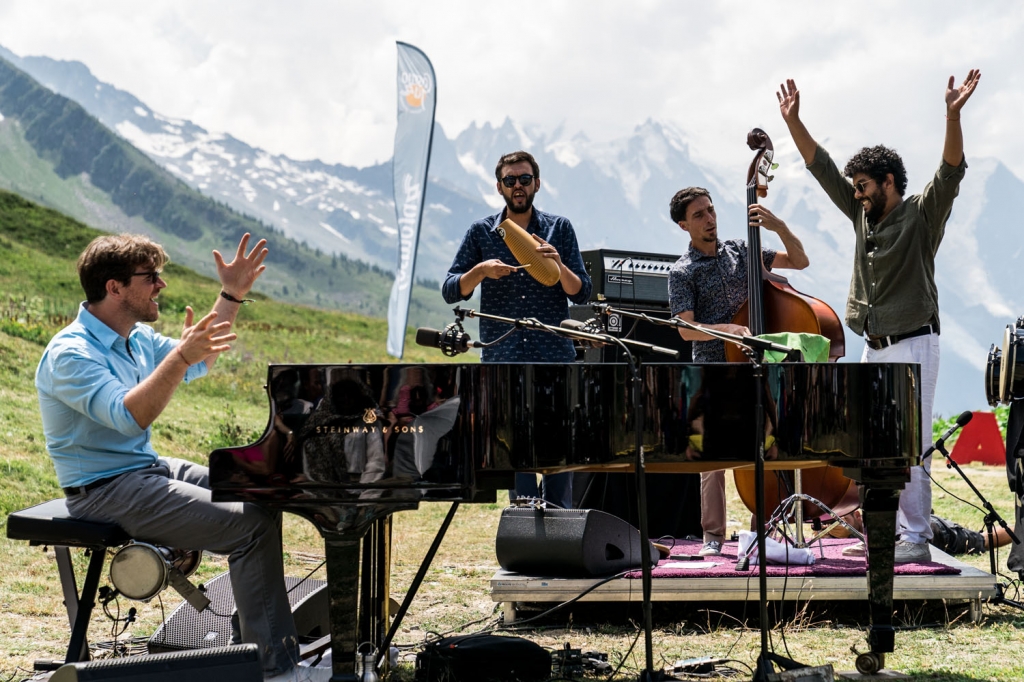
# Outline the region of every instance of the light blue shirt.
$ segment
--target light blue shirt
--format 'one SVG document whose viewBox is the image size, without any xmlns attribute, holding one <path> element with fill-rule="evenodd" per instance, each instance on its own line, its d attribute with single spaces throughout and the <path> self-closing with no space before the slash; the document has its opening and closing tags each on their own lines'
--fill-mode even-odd
<svg viewBox="0 0 1024 682">
<path fill-rule="evenodd" d="M 75 321 L 56 334 L 45 350 L 36 373 L 36 382 L 47 449 L 53 461 L 60 487 L 82 486 L 96 480 L 152 465 L 159 457 L 151 444 L 151 428 L 142 429 L 124 404 L 126 394 L 151 374 L 179 342 L 156 332 L 149 326 L 136 322 L 127 340 L 90 313 L 83 302 Z M 204 361 L 190 367 L 185 374 L 185 382 L 204 376 L 208 370 Z"/>
</svg>

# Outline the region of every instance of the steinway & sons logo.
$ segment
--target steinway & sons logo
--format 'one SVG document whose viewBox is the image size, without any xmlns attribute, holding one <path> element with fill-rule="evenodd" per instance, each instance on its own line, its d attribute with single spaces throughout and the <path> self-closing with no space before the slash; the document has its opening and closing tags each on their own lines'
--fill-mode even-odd
<svg viewBox="0 0 1024 682">
<path fill-rule="evenodd" d="M 365 425 L 361 426 L 318 426 L 315 432 L 319 435 L 361 433 L 373 434 L 378 433 L 385 434 L 394 433 L 398 434 L 409 433 L 424 433 L 423 425 L 418 426 L 412 425 L 396 425 L 368 426 L 376 423 L 378 419 L 376 412 L 373 408 L 367 408 L 364 412 L 362 419 Z"/>
</svg>

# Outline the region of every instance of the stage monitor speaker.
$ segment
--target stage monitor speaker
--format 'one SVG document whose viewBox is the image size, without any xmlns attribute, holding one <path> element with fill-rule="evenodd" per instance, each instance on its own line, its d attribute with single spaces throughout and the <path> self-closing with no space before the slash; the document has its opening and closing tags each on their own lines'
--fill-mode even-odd
<svg viewBox="0 0 1024 682">
<path fill-rule="evenodd" d="M 570 319 L 585 321 L 594 319 L 606 325 L 602 332 L 618 338 L 625 338 L 679 351 L 678 358 L 652 353 L 643 358 L 644 363 L 687 363 L 691 361 L 691 343 L 682 339 L 675 327 L 661 325 L 613 313 L 607 316 L 596 318 L 593 308 L 589 305 L 574 305 L 569 308 Z M 577 359 L 590 363 L 624 362 L 624 358 L 621 349 L 616 345 L 594 348 L 578 347 Z M 671 315 L 667 308 L 648 307 L 636 308 L 612 304 L 613 306 L 639 313 L 645 314 L 652 318 L 668 319 Z"/>
<path fill-rule="evenodd" d="M 600 511 L 584 509 L 541 509 L 525 507 L 510 507 L 503 510 L 496 537 L 496 553 L 499 564 L 504 570 L 530 575 L 550 577 L 595 577 L 611 575 L 641 565 L 641 541 L 639 532 L 622 519 Z M 648 541 L 647 546 L 653 563 L 658 561 L 658 551 Z"/>
<path fill-rule="evenodd" d="M 98 660 L 63 665 L 49 678 L 51 682 L 89 682 L 93 681 L 122 682 L 141 680 L 148 682 L 228 682 L 262 682 L 263 672 L 256 645 L 247 644 L 194 651 L 182 651 Z"/>
<path fill-rule="evenodd" d="M 154 653 L 222 647 L 231 644 L 231 615 L 234 609 L 234 600 L 228 572 L 224 572 L 204 584 L 205 594 L 211 601 L 210 607 L 199 613 L 188 602 L 182 602 L 148 640 L 148 652 Z M 329 623 L 329 607 L 326 581 L 286 577 L 285 581 L 294 619 L 301 644 L 330 634 Z"/>
</svg>

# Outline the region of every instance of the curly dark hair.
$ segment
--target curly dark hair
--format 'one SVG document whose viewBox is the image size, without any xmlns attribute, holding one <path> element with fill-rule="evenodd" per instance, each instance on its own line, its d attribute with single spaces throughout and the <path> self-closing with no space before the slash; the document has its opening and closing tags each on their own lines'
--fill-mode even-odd
<svg viewBox="0 0 1024 682">
<path fill-rule="evenodd" d="M 503 167 L 525 161 L 529 163 L 532 169 L 535 178 L 539 178 L 539 167 L 537 162 L 531 154 L 525 151 L 521 150 L 505 154 L 499 159 L 495 168 L 495 175 L 497 180 L 500 181 Z"/>
<path fill-rule="evenodd" d="M 711 199 L 710 194 L 707 189 L 699 187 L 687 187 L 677 192 L 672 198 L 670 202 L 670 215 L 673 222 L 677 223 L 686 219 L 686 212 L 689 204 L 701 196 L 705 196 Z"/>
<path fill-rule="evenodd" d="M 907 187 L 907 175 L 903 161 L 896 151 L 882 145 L 863 148 L 852 157 L 846 165 L 843 172 L 845 176 L 851 178 L 858 173 L 864 173 L 881 185 L 889 172 L 893 175 L 896 192 L 902 197 Z"/>
</svg>

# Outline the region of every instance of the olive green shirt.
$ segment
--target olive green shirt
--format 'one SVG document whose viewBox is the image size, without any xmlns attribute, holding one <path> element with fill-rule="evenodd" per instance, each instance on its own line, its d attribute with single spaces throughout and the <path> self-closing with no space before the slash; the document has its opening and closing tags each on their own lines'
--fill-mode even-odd
<svg viewBox="0 0 1024 682">
<path fill-rule="evenodd" d="M 852 184 L 841 173 L 825 149 L 818 144 L 814 160 L 807 167 L 836 206 L 853 221 L 856 237 L 853 270 L 846 310 L 846 324 L 858 335 L 883 336 L 904 334 L 918 329 L 929 323 L 939 325 L 937 290 L 934 277 L 934 259 L 944 234 L 945 227 L 966 168 L 964 159 L 956 168 L 942 161 L 934 177 L 921 194 L 907 197 L 877 224 L 868 222 L 861 202 L 855 199 Z"/>
</svg>

